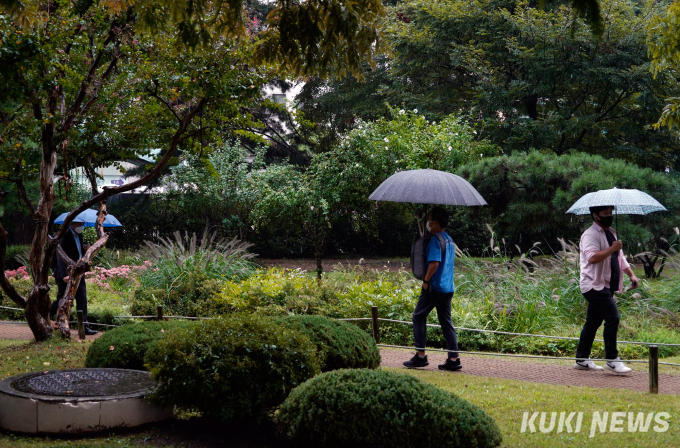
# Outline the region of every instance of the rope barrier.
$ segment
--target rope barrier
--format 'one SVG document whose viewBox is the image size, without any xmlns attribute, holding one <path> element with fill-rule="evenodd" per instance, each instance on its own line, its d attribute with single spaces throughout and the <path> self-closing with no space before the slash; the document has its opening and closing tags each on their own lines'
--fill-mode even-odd
<svg viewBox="0 0 680 448">
<path fill-rule="evenodd" d="M 1 306 L 0 305 L 0 309 L 14 310 L 19 311 L 23 311 L 25 310 L 17 308 Z"/>
<path fill-rule="evenodd" d="M 562 340 L 573 340 L 577 341 L 580 339 L 576 337 L 552 336 L 539 334 L 517 333 L 492 330 L 468 328 L 462 327 L 456 327 L 456 331 L 460 330 L 478 332 L 498 334 L 519 336 L 534 337 L 555 339 Z M 651 345 L 673 347 L 680 347 L 680 344 L 648 342 L 626 341 L 617 341 L 618 344 L 624 344 L 643 345 L 647 346 Z M 413 325 L 413 322 L 397 320 L 380 318 L 377 320 L 385 322 L 401 323 L 411 325 Z M 431 324 L 425 324 L 429 327 L 441 328 L 441 325 Z M 603 340 L 596 339 L 593 341 L 604 342 Z M 363 318 L 367 320 L 372 320 L 369 318 Z"/>
<path fill-rule="evenodd" d="M 457 353 L 476 355 L 493 356 L 499 356 L 523 358 L 529 358 L 550 359 L 570 361 L 575 361 L 581 358 L 557 357 L 550 356 L 530 355 L 506 354 L 501 353 L 485 352 L 464 351 L 458 350 Z M 408 346 L 403 346 L 383 344 L 376 344 L 382 347 L 396 348 L 411 349 L 419 351 L 430 351 L 451 352 L 451 350 L 442 349 L 426 348 L 425 349 Z M 649 360 L 619 360 L 617 361 L 632 363 L 649 363 Z M 613 360 L 599 358 L 590 358 L 591 361 L 615 361 Z"/>
</svg>

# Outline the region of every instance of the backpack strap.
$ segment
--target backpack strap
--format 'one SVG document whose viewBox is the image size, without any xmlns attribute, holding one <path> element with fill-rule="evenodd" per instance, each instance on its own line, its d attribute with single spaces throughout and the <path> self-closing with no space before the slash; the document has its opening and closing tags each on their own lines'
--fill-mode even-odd
<svg viewBox="0 0 680 448">
<path fill-rule="evenodd" d="M 439 240 L 441 253 L 442 263 L 445 261 L 446 251 L 446 239 L 439 233 L 435 234 L 438 239 Z"/>
</svg>

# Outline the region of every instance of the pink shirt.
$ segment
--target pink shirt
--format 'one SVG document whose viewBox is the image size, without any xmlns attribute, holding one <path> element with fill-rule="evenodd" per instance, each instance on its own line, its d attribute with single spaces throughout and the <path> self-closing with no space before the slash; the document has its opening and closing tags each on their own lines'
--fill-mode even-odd
<svg viewBox="0 0 680 448">
<path fill-rule="evenodd" d="M 580 241 L 580 287 L 582 294 L 594 289 L 599 291 L 606 287 L 610 289 L 611 267 L 611 258 L 609 257 L 599 263 L 591 264 L 587 261 L 596 253 L 610 247 L 603 228 L 595 223 L 582 234 Z M 630 266 L 621 250 L 618 255 L 620 269 L 621 271 L 620 280 L 618 288 L 619 292 L 623 291 L 623 271 Z M 609 229 L 617 240 L 617 234 L 611 227 Z"/>
</svg>

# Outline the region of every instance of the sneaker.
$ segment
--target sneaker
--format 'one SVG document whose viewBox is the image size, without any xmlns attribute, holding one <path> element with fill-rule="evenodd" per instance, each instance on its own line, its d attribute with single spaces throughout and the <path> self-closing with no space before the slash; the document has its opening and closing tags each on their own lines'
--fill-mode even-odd
<svg viewBox="0 0 680 448">
<path fill-rule="evenodd" d="M 589 359 L 581 361 L 576 361 L 574 366 L 576 369 L 585 370 L 603 370 L 603 367 L 597 365 L 592 361 Z"/>
<path fill-rule="evenodd" d="M 632 371 L 632 369 L 626 366 L 619 360 L 621 359 L 617 357 L 615 360 L 606 362 L 605 366 L 607 369 L 616 373 L 627 373 L 631 371 Z"/>
<path fill-rule="evenodd" d="M 415 368 L 427 366 L 429 365 L 429 363 L 427 359 L 427 354 L 423 357 L 421 357 L 417 354 L 415 354 L 413 358 L 403 363 L 404 366 L 410 368 Z"/>
<path fill-rule="evenodd" d="M 462 367 L 460 360 L 461 359 L 456 359 L 455 361 L 450 358 L 447 358 L 446 362 L 444 364 L 438 365 L 439 370 L 443 370 L 454 371 L 460 370 Z"/>
</svg>

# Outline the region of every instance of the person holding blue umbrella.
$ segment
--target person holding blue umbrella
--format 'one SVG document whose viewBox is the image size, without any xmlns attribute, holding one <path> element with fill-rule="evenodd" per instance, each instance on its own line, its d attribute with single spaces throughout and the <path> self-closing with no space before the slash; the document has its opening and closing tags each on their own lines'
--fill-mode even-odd
<svg viewBox="0 0 680 448">
<path fill-rule="evenodd" d="M 66 254 L 70 259 L 75 261 L 81 258 L 90 246 L 85 245 L 82 233 L 85 227 L 94 227 L 96 223 L 97 215 L 96 211 L 89 209 L 81 213 L 71 222 L 69 230 L 61 240 L 60 245 Z M 68 279 L 67 265 L 56 253 L 51 264 L 53 275 L 57 285 L 57 295 L 56 300 L 52 303 L 50 311 L 50 317 L 54 320 L 59 307 L 59 301 L 63 298 L 66 291 Z M 76 309 L 83 312 L 83 318 L 85 325 L 85 331 L 86 335 L 93 335 L 98 332 L 90 328 L 87 317 L 87 292 L 86 283 L 84 277 L 80 282 L 75 294 Z M 118 220 L 111 215 L 107 215 L 106 219 L 104 222 L 104 227 L 115 227 L 122 226 Z M 68 213 L 64 213 L 55 220 L 55 224 L 62 224 Z"/>
</svg>

